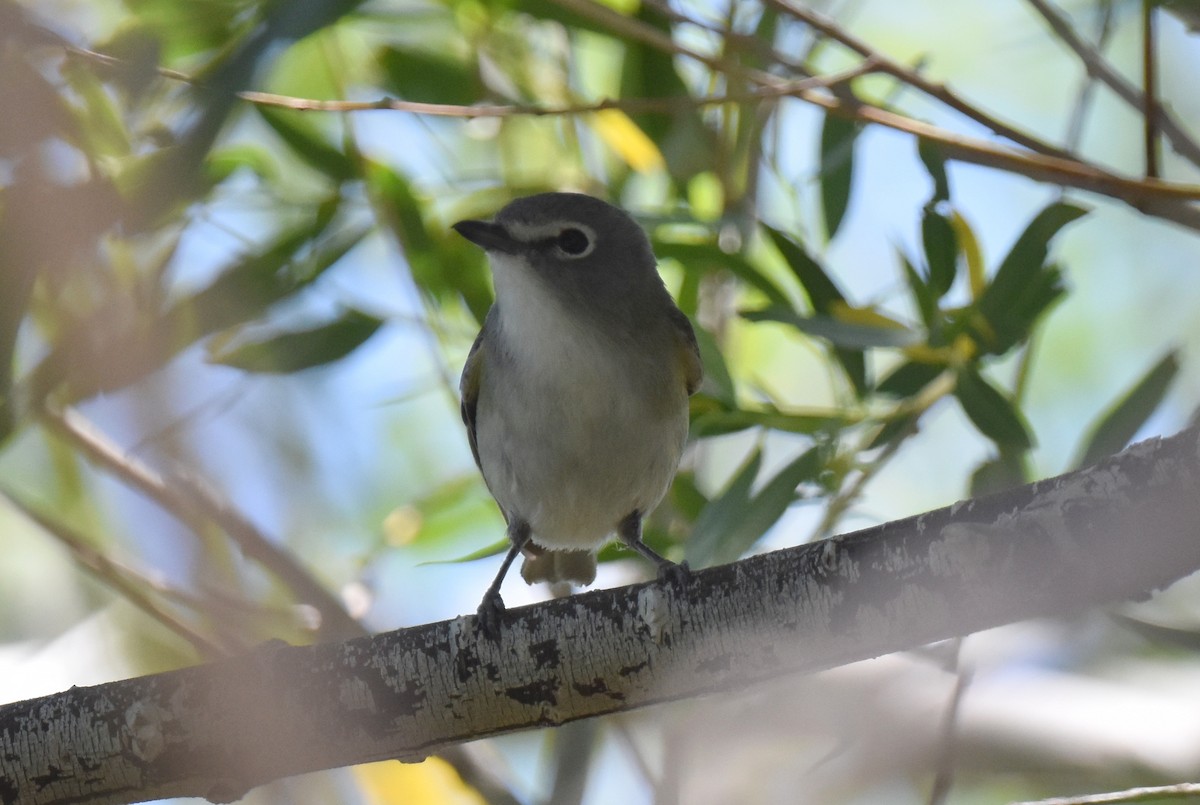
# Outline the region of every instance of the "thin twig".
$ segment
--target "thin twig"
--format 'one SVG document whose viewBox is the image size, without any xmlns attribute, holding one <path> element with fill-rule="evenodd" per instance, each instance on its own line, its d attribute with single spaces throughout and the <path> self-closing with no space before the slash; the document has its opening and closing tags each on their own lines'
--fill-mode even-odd
<svg viewBox="0 0 1200 805">
<path fill-rule="evenodd" d="M 953 642 L 953 669 L 955 673 L 955 685 L 943 719 L 938 765 L 928 801 L 929 805 L 941 805 L 945 802 L 953 783 L 956 761 L 959 718 L 963 699 L 972 679 L 971 671 L 962 666 L 962 648 L 963 638 L 956 638 Z"/>
<path fill-rule="evenodd" d="M 1200 783 L 1180 783 L 1172 785 L 1151 787 L 1140 787 L 1105 793 L 1072 797 L 1061 797 L 1030 801 L 1014 802 L 1009 805 L 1110 805 L 1114 803 L 1130 803 L 1169 798 L 1189 798 L 1200 795 Z"/>
<path fill-rule="evenodd" d="M 150 578 L 109 558 L 92 546 L 86 538 L 64 524 L 50 518 L 6 490 L 0 496 L 9 505 L 37 525 L 46 533 L 65 545 L 78 563 L 95 577 L 158 622 L 190 643 L 202 658 L 209 660 L 230 656 L 235 652 L 225 647 L 219 646 L 168 611 L 143 592 L 146 589 L 159 590 L 162 585 Z"/>
<path fill-rule="evenodd" d="M 1143 117 L 1145 160 L 1145 173 L 1148 178 L 1158 178 L 1160 174 L 1157 147 L 1158 138 L 1155 112 L 1158 107 L 1157 98 L 1157 83 L 1155 59 L 1156 47 L 1154 25 L 1154 3 L 1150 0 L 1141 0 L 1143 37 L 1142 46 L 1143 76 Z"/>
<path fill-rule="evenodd" d="M 1097 50 L 1082 39 L 1073 28 L 1069 20 L 1046 0 L 1026 0 L 1043 17 L 1055 35 L 1076 54 L 1089 74 L 1106 84 L 1117 96 L 1140 112 L 1144 107 L 1145 100 L 1141 91 L 1118 72 Z M 1200 168 L 1200 146 L 1172 116 L 1160 105 L 1155 105 L 1154 117 L 1161 132 L 1179 154 Z"/>
<path fill-rule="evenodd" d="M 770 85 L 751 90 L 701 97 L 663 98 L 606 99 L 596 102 L 555 106 L 540 106 L 516 104 L 468 106 L 407 101 L 394 98 L 383 98 L 373 101 L 319 100 L 250 91 L 239 92 L 239 97 L 255 104 L 280 107 L 300 111 L 351 112 L 381 110 L 400 111 L 420 115 L 462 118 L 466 119 L 523 116 L 574 116 L 616 109 L 632 114 L 658 113 L 671 114 L 684 109 L 715 105 L 743 103 L 798 95 L 803 92 L 824 89 L 847 82 L 877 70 L 874 60 L 867 60 L 837 73 L 789 81 L 779 80 Z"/>
<path fill-rule="evenodd" d="M 790 0 L 766 0 L 766 4 L 804 23 L 823 35 L 839 43 L 861 57 L 874 59 L 879 69 L 990 130 L 997 135 L 1034 152 L 1070 160 L 1078 159 L 1071 152 L 1025 133 L 993 117 L 959 96 L 945 85 L 930 81 L 917 72 L 889 58 L 842 28 L 833 20 Z"/>
<path fill-rule="evenodd" d="M 245 556 L 258 562 L 276 576 L 302 602 L 313 606 L 320 614 L 319 636 L 326 639 L 345 639 L 366 634 L 366 630 L 344 610 L 341 603 L 287 553 L 278 547 L 211 488 L 192 475 L 176 469 L 168 475 L 161 474 L 123 452 L 81 414 L 71 409 L 60 411 L 43 409 L 42 420 L 49 428 L 73 444 L 91 461 L 107 469 L 181 518 L 198 517 L 212 522 L 222 528 L 239 547 Z"/>
<path fill-rule="evenodd" d="M 587 18 L 622 37 L 648 45 L 664 52 L 689 58 L 725 75 L 747 79 L 763 86 L 771 86 L 785 80 L 767 72 L 746 66 L 726 58 L 700 52 L 683 44 L 651 25 L 635 18 L 627 16 L 593 0 L 550 0 L 553 4 Z"/>
<path fill-rule="evenodd" d="M 1040 152 L 1022 153 L 973 138 L 960 136 L 923 122 L 879 108 L 830 96 L 824 90 L 848 79 L 844 73 L 815 79 L 818 83 L 805 90 L 806 79 L 791 81 L 686 47 L 654 27 L 589 0 L 551 0 L 558 5 L 585 16 L 619 34 L 673 54 L 689 57 L 717 70 L 751 80 L 762 87 L 749 93 L 749 98 L 794 97 L 837 114 L 899 130 L 938 144 L 947 158 L 1027 176 L 1033 180 L 1085 190 L 1121 200 L 1141 211 L 1200 231 L 1200 209 L 1181 203 L 1200 199 L 1200 187 L 1164 182 L 1156 179 L 1138 180 L 1119 176 L 1078 160 Z M 380 109 L 400 109 L 415 113 L 466 118 L 514 115 L 568 115 L 613 108 L 648 111 L 679 103 L 691 107 L 695 100 L 656 99 L 608 100 L 589 105 L 551 108 L 516 106 L 459 106 L 444 104 L 423 104 L 386 99 L 370 102 L 326 101 L 290 98 L 262 93 L 244 93 L 246 100 L 298 109 L 337 111 Z M 1164 134 L 1182 151 L 1189 141 L 1159 107 L 1159 123 Z M 882 70 L 881 64 L 871 60 L 850 72 Z M 1051 14 L 1055 13 L 1041 0 L 1028 0 Z M 711 102 L 731 102 L 737 96 L 712 97 Z M 1128 88 L 1135 98 L 1141 96 L 1135 88 Z M 1200 146 L 1194 150 L 1200 165 Z M 906 77 L 920 78 L 909 70 Z"/>
<path fill-rule="evenodd" d="M 837 99 L 823 90 L 878 68 L 869 61 L 841 73 L 789 82 L 773 79 L 772 85 L 748 92 L 689 100 L 661 99 L 608 100 L 583 106 L 531 107 L 516 105 L 486 106 L 463 106 L 419 103 L 385 99 L 369 102 L 327 101 L 249 92 L 241 94 L 248 101 L 301 110 L 340 111 L 391 109 L 423 114 L 469 118 L 520 115 L 572 115 L 617 108 L 638 112 L 702 103 L 728 103 L 742 97 L 750 99 L 793 97 L 821 107 L 833 113 L 901 131 L 937 143 L 947 158 L 1020 174 L 1035 180 L 1085 190 L 1121 200 L 1135 207 L 1200 230 L 1200 209 L 1170 207 L 1167 203 L 1200 200 L 1200 187 L 1152 179 L 1137 179 L 1120 176 L 1078 160 L 1017 151 L 974 138 L 959 135 L 909 117 L 866 104 Z"/>
<path fill-rule="evenodd" d="M 1072 112 L 1066 135 L 1067 148 L 1073 150 L 1078 148 L 1083 136 L 1085 119 L 1098 86 L 1098 80 L 1090 74 L 1084 75 Z M 1100 18 L 1096 38 L 1096 50 L 1102 53 L 1106 47 L 1113 30 L 1114 0 L 1107 0 L 1099 11 Z"/>
</svg>

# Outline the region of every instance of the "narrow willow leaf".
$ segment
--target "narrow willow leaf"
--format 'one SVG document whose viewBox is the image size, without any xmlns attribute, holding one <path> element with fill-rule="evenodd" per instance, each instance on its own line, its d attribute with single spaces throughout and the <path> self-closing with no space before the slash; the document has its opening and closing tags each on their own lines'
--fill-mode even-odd
<svg viewBox="0 0 1200 805">
<path fill-rule="evenodd" d="M 1032 439 L 1021 415 L 1010 400 L 977 372 L 970 369 L 964 369 L 958 373 L 955 394 L 967 416 L 981 433 L 1003 448 L 1027 449 L 1032 445 Z"/>
<path fill-rule="evenodd" d="M 761 466 L 761 452 L 757 450 L 740 470 L 723 494 L 713 499 L 700 514 L 687 545 L 687 560 L 697 566 L 723 563 L 736 560 L 752 547 L 795 501 L 797 487 L 802 483 L 816 479 L 824 465 L 824 450 L 814 446 L 787 465 L 754 495 L 750 491 Z"/>
<path fill-rule="evenodd" d="M 944 296 L 952 286 L 957 272 L 959 250 L 956 233 L 949 219 L 931 208 L 925 208 L 922 220 L 922 236 L 926 260 L 929 270 L 929 286 L 938 298 Z"/>
<path fill-rule="evenodd" d="M 949 201 L 950 197 L 950 190 L 945 165 L 945 159 L 939 146 L 932 141 L 925 138 L 918 138 L 918 155 L 934 183 L 934 189 L 931 202 Z"/>
<path fill-rule="evenodd" d="M 840 116 L 826 113 L 820 139 L 820 189 L 827 239 L 832 240 L 840 227 L 849 204 L 853 184 L 854 162 L 854 147 L 861 128 L 855 121 Z"/>
<path fill-rule="evenodd" d="M 769 236 L 804 289 L 814 310 L 818 313 L 826 313 L 834 302 L 845 302 L 845 296 L 825 270 L 803 247 L 779 230 L 765 226 Z"/>
<path fill-rule="evenodd" d="M 312 329 L 276 335 L 263 340 L 244 343 L 225 351 L 210 351 L 210 362 L 259 373 L 286 374 L 329 364 L 348 355 L 372 336 L 384 322 L 380 319 L 351 309 L 334 321 Z"/>
<path fill-rule="evenodd" d="M 1076 463 L 1077 467 L 1089 465 L 1123 449 L 1160 405 L 1179 369 L 1178 353 L 1173 349 L 1161 359 L 1117 402 L 1102 415 L 1092 428 Z"/>
<path fill-rule="evenodd" d="M 831 315 L 803 316 L 790 307 L 771 306 L 760 310 L 741 312 L 743 317 L 752 321 L 774 321 L 790 325 L 809 335 L 825 339 L 836 346 L 855 350 L 876 347 L 904 348 L 923 342 L 921 335 L 901 325 L 887 326 L 853 322 Z"/>
<path fill-rule="evenodd" d="M 331 145 L 315 127 L 301 118 L 302 113 L 255 104 L 253 108 L 301 160 L 338 183 L 353 179 L 357 172 L 354 161 L 340 150 Z"/>
</svg>

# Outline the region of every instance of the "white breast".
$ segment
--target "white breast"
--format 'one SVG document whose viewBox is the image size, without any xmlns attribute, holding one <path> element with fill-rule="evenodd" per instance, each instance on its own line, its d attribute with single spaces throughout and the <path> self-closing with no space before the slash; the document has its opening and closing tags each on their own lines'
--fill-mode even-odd
<svg viewBox="0 0 1200 805">
<path fill-rule="evenodd" d="M 635 509 L 647 514 L 663 497 L 677 466 L 687 432 L 686 393 L 674 350 L 666 344 L 646 355 L 651 346 L 638 346 L 642 359 L 619 353 L 618 341 L 602 337 L 586 320 L 571 318 L 531 272 L 511 256 L 492 255 L 500 317 L 497 336 L 511 358 L 500 372 L 484 368 L 478 405 L 477 434 L 483 475 L 503 509 L 531 523 L 534 540 L 547 548 L 599 548 L 622 518 Z"/>
</svg>

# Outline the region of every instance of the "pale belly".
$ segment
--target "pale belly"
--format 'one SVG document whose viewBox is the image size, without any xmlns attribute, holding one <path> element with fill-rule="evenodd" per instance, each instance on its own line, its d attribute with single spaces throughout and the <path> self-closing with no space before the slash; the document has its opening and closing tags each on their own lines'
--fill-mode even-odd
<svg viewBox="0 0 1200 805">
<path fill-rule="evenodd" d="M 620 521 L 635 510 L 645 515 L 661 501 L 675 473 L 687 434 L 687 398 L 679 372 L 668 366 L 660 373 L 642 371 L 641 382 L 630 382 L 628 367 L 612 365 L 585 350 L 575 361 L 556 365 L 552 372 L 534 372 L 511 366 L 498 381 L 494 373 L 481 384 L 476 427 L 482 472 L 497 502 L 509 515 L 530 523 L 533 541 L 544 547 L 562 549 L 597 549 L 606 542 Z"/>
</svg>

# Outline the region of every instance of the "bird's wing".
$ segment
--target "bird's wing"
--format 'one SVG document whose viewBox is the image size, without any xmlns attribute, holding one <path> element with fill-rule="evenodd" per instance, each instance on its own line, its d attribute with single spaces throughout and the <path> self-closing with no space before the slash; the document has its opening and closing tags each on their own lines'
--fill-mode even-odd
<svg viewBox="0 0 1200 805">
<path fill-rule="evenodd" d="M 687 391 L 689 395 L 697 390 L 703 378 L 703 369 L 697 341 L 692 325 L 686 315 L 676 307 L 672 306 L 669 313 L 670 321 L 677 339 L 678 350 L 684 369 L 684 374 Z"/>
<path fill-rule="evenodd" d="M 460 408 L 462 418 L 467 430 L 469 443 L 476 464 L 481 468 L 477 442 L 476 425 L 477 405 L 483 368 L 483 344 L 487 328 L 486 323 L 477 336 L 469 352 L 460 380 L 461 403 Z"/>
</svg>

